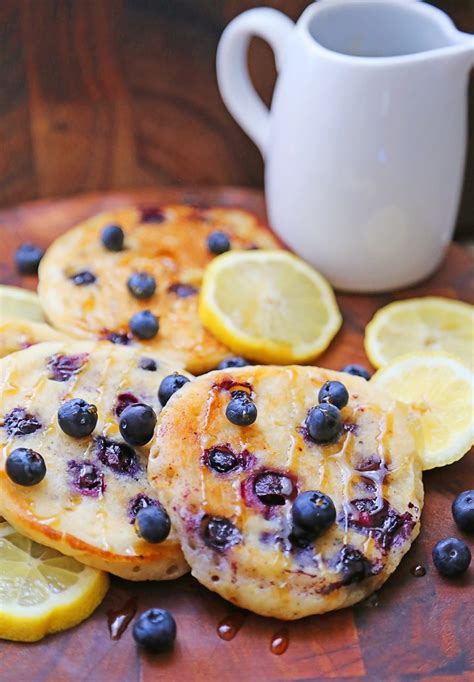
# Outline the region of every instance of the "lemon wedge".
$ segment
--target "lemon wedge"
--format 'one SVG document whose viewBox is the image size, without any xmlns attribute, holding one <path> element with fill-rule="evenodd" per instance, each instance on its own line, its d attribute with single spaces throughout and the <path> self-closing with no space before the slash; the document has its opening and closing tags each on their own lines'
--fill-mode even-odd
<svg viewBox="0 0 474 682">
<path fill-rule="evenodd" d="M 35 322 L 45 322 L 45 318 L 37 294 L 29 290 L 17 287 L 4 285 L 0 285 L 0 319 L 3 320 L 7 318 L 19 318 L 29 320 Z"/>
<path fill-rule="evenodd" d="M 425 470 L 450 464 L 460 459 L 474 445 L 474 374 L 458 358 L 445 353 L 421 352 L 402 356 L 386 367 L 378 370 L 370 381 L 382 387 L 392 397 L 410 405 L 413 411 L 419 415 L 422 434 L 422 451 L 420 455 Z"/>
<path fill-rule="evenodd" d="M 382 367 L 397 357 L 409 352 L 422 351 L 443 351 L 455 355 L 472 369 L 474 362 L 474 306 L 461 302 L 439 297 L 423 297 L 394 302 L 378 310 L 366 328 L 364 344 L 366 352 L 372 364 L 376 367 Z"/>
<path fill-rule="evenodd" d="M 205 270 L 199 302 L 199 315 L 204 326 L 234 352 L 254 361 L 279 364 L 302 363 L 312 360 L 325 350 L 340 327 L 342 320 L 333 291 L 327 281 L 320 274 L 299 258 L 285 251 L 262 250 L 258 251 L 232 251 L 215 258 Z"/>
<path fill-rule="evenodd" d="M 70 557 L 66 557 L 55 550 L 43 546 L 19 534 L 0 517 L 0 639 L 29 642 L 39 640 L 48 634 L 72 627 L 81 622 L 91 614 L 100 603 L 108 590 L 109 580 L 106 573 L 85 566 Z"/>
</svg>

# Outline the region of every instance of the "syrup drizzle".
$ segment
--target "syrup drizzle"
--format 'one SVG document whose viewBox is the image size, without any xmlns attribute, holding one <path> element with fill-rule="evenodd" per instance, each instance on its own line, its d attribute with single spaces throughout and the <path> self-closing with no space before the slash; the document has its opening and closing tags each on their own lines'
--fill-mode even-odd
<svg viewBox="0 0 474 682">
<path fill-rule="evenodd" d="M 220 638 L 226 641 L 231 641 L 237 634 L 243 625 L 245 618 L 244 613 L 238 612 L 230 614 L 220 621 L 217 627 L 217 633 Z"/>
<path fill-rule="evenodd" d="M 137 598 L 132 596 L 123 605 L 123 606 L 116 610 L 109 610 L 107 613 L 108 629 L 112 640 L 119 640 L 127 628 L 129 624 L 135 615 L 137 610 Z"/>
<path fill-rule="evenodd" d="M 410 572 L 414 577 L 422 577 L 426 575 L 426 571 L 425 567 L 420 564 L 418 564 L 411 567 Z"/>
<path fill-rule="evenodd" d="M 289 634 L 287 629 L 282 629 L 273 635 L 270 644 L 270 650 L 272 654 L 278 655 L 282 655 L 287 649 L 289 645 Z"/>
</svg>

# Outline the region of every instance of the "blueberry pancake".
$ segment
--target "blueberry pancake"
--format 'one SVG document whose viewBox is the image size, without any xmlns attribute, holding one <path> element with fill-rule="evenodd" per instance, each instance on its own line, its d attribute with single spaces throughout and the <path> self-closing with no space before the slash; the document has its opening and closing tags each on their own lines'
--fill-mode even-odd
<svg viewBox="0 0 474 682">
<path fill-rule="evenodd" d="M 141 532 L 137 520 L 143 512 L 153 510 L 169 523 L 169 519 L 156 491 L 148 483 L 146 472 L 149 444 L 135 445 L 151 438 L 160 406 L 156 392 L 163 378 L 172 372 L 173 367 L 145 356 L 141 349 L 123 348 L 105 342 L 68 341 L 38 344 L 0 360 L 0 514 L 21 533 L 42 544 L 50 546 L 87 564 L 133 580 L 177 578 L 188 570 L 173 529 L 162 542 L 146 541 L 150 534 Z M 140 421 L 142 412 L 149 421 Z"/>
<path fill-rule="evenodd" d="M 66 336 L 48 325 L 43 323 L 16 318 L 5 318 L 0 321 L 0 358 L 10 353 L 27 348 L 32 345 L 42 342 L 64 340 Z"/>
<path fill-rule="evenodd" d="M 204 209 L 181 205 L 168 205 L 158 209 L 130 207 L 98 215 L 64 234 L 51 245 L 42 261 L 39 273 L 40 281 L 38 290 L 46 316 L 55 327 L 75 336 L 105 339 L 124 345 L 139 344 L 146 351 L 164 352 L 180 360 L 192 373 L 201 373 L 215 368 L 229 353 L 228 349 L 203 328 L 198 316 L 198 294 L 204 268 L 218 254 L 230 249 L 273 248 L 279 246 L 268 230 L 262 226 L 252 214 L 243 211 L 220 208 Z"/>
<path fill-rule="evenodd" d="M 362 378 L 313 367 L 286 367 L 260 366 L 217 371 L 198 378 L 175 394 L 163 411 L 149 458 L 148 474 L 168 509 L 194 576 L 204 585 L 235 604 L 263 615 L 289 620 L 353 605 L 380 587 L 397 566 L 418 533 L 423 494 L 420 464 L 417 457 L 418 428 L 403 405 L 393 402 Z"/>
</svg>

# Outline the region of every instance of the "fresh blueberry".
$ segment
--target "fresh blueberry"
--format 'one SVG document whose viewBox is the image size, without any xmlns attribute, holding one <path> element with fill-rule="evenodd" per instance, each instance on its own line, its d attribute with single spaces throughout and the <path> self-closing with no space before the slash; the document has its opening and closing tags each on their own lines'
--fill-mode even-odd
<svg viewBox="0 0 474 682">
<path fill-rule="evenodd" d="M 102 231 L 101 235 L 101 239 L 102 243 L 107 250 L 117 252 L 121 251 L 123 249 L 124 239 L 124 234 L 122 229 L 120 226 L 113 224 L 106 226 Z"/>
<path fill-rule="evenodd" d="M 19 273 L 24 274 L 36 274 L 38 271 L 39 264 L 45 252 L 39 247 L 29 243 L 20 245 L 16 251 L 15 258 L 16 265 Z"/>
<path fill-rule="evenodd" d="M 135 523 L 135 527 L 138 535 L 144 540 L 149 543 L 154 544 L 160 543 L 166 539 L 170 533 L 171 525 L 169 517 L 164 508 L 161 506 L 148 506 L 143 508 L 138 512 Z"/>
<path fill-rule="evenodd" d="M 369 381 L 371 375 L 365 367 L 361 365 L 357 364 L 350 364 L 341 369 L 341 371 L 352 375 L 361 377 Z"/>
<path fill-rule="evenodd" d="M 454 520 L 459 529 L 468 533 L 474 533 L 474 490 L 467 490 L 457 496 L 452 505 L 452 512 Z"/>
<path fill-rule="evenodd" d="M 326 443 L 335 439 L 340 432 L 342 424 L 342 419 L 340 411 L 336 406 L 329 403 L 323 403 L 311 409 L 306 418 L 305 424 L 309 435 L 312 440 L 317 443 Z"/>
<path fill-rule="evenodd" d="M 301 530 L 307 537 L 314 538 L 333 524 L 336 518 L 336 510 L 333 502 L 330 497 L 319 491 L 306 491 L 299 494 L 295 500 L 292 507 L 292 517 L 293 525 L 297 530 Z"/>
<path fill-rule="evenodd" d="M 247 426 L 253 424 L 257 418 L 257 409 L 254 403 L 248 395 L 247 395 L 240 391 L 238 395 L 234 395 L 227 405 L 226 414 L 227 419 L 232 423 L 239 426 Z"/>
<path fill-rule="evenodd" d="M 220 362 L 217 367 L 218 370 L 243 367 L 247 366 L 250 363 L 242 357 L 236 356 L 229 356 Z"/>
<path fill-rule="evenodd" d="M 29 448 L 17 448 L 10 453 L 5 462 L 5 469 L 8 476 L 14 483 L 23 486 L 32 486 L 41 482 L 46 474 L 46 467 L 44 459 L 40 454 Z"/>
<path fill-rule="evenodd" d="M 176 638 L 176 623 L 172 615 L 166 609 L 160 609 L 154 608 L 146 611 L 137 618 L 133 626 L 132 634 L 136 643 L 141 646 L 154 653 L 158 653 L 169 649 L 173 644 Z"/>
<path fill-rule="evenodd" d="M 74 398 L 62 404 L 58 411 L 58 421 L 61 428 L 67 435 L 76 438 L 83 438 L 90 435 L 96 426 L 98 418 L 97 409 L 95 405 L 88 403 L 82 399 Z"/>
<path fill-rule="evenodd" d="M 127 282 L 128 289 L 133 296 L 139 299 L 148 299 L 152 297 L 156 290 L 156 282 L 153 276 L 145 272 L 136 272 L 130 276 Z"/>
<path fill-rule="evenodd" d="M 127 443 L 133 446 L 140 446 L 144 445 L 150 441 L 153 435 L 157 419 L 156 414 L 151 406 L 144 404 L 138 403 L 127 406 L 121 415 L 119 425 L 121 435 Z"/>
<path fill-rule="evenodd" d="M 163 407 L 167 404 L 172 395 L 178 391 L 185 384 L 189 382 L 188 378 L 175 372 L 172 374 L 167 376 L 161 381 L 158 392 L 158 397 L 160 402 Z"/>
<path fill-rule="evenodd" d="M 76 286 L 83 286 L 93 284 L 96 280 L 96 276 L 92 272 L 85 270 L 86 271 L 81 271 L 71 276 L 70 278 Z"/>
<path fill-rule="evenodd" d="M 147 357 L 142 357 L 140 360 L 139 365 L 140 369 L 153 372 L 157 371 L 157 363 L 154 359 Z"/>
<path fill-rule="evenodd" d="M 462 541 L 456 538 L 452 537 L 441 540 L 437 543 L 432 550 L 432 557 L 434 565 L 440 574 L 447 577 L 453 577 L 464 573 L 468 568 L 471 562 L 471 553 L 467 545 Z"/>
<path fill-rule="evenodd" d="M 220 231 L 215 231 L 210 234 L 207 241 L 208 250 L 215 255 L 219 255 L 230 250 L 231 246 L 230 241 L 228 237 L 224 232 Z"/>
<path fill-rule="evenodd" d="M 349 400 L 349 395 L 345 386 L 340 381 L 327 381 L 322 387 L 319 392 L 318 398 L 320 403 L 330 403 L 340 409 L 341 409 L 347 405 Z"/>
<path fill-rule="evenodd" d="M 159 330 L 159 322 L 156 316 L 148 310 L 143 310 L 133 315 L 130 321 L 130 329 L 135 336 L 141 339 L 150 339 L 156 336 Z"/>
</svg>

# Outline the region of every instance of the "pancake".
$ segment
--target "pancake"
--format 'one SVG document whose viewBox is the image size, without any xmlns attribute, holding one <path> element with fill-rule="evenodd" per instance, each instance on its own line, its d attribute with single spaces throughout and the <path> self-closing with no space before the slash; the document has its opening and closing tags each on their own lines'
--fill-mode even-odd
<svg viewBox="0 0 474 682">
<path fill-rule="evenodd" d="M 132 580 L 177 578 L 188 570 L 174 530 L 161 544 L 149 544 L 138 537 L 133 522 L 140 507 L 159 503 L 159 496 L 148 483 L 146 472 L 149 445 L 133 449 L 126 446 L 120 435 L 117 413 L 133 402 L 146 402 L 159 414 L 157 391 L 161 379 L 175 369 L 164 362 L 155 368 L 139 349 L 124 348 L 106 343 L 68 341 L 43 343 L 3 358 L 0 363 L 0 513 L 15 529 L 39 543 L 52 547 L 86 564 Z M 98 408 L 98 423 L 91 436 L 79 439 L 68 437 L 58 425 L 57 412 L 60 405 L 73 397 L 84 399 Z M 5 460 L 18 447 L 30 448 L 44 456 L 47 472 L 43 480 L 35 486 L 26 487 L 12 483 L 5 471 Z"/>
<path fill-rule="evenodd" d="M 125 208 L 98 215 L 67 232 L 53 243 L 41 261 L 38 292 L 46 315 L 53 326 L 74 336 L 109 339 L 116 343 L 141 345 L 144 351 L 164 353 L 182 361 L 190 372 L 200 373 L 213 369 L 231 352 L 202 326 L 198 314 L 198 293 L 204 268 L 214 257 L 207 247 L 207 238 L 213 231 L 223 231 L 228 235 L 233 249 L 276 248 L 278 244 L 267 229 L 251 214 L 241 210 L 220 208 L 204 209 L 181 205 L 171 205 L 153 209 Z M 140 341 L 130 333 L 129 322 L 132 316 L 140 310 L 151 310 L 159 319 L 159 332 L 153 339 Z M 150 299 L 140 300 L 132 296 L 127 287 L 127 280 L 134 272 L 146 272 L 156 278 L 157 290 Z M 124 249 L 117 252 L 106 250 L 101 241 L 101 233 L 104 227 L 111 224 L 119 225 L 125 234 Z M 77 285 L 71 277 L 85 272 L 90 283 Z"/>
<path fill-rule="evenodd" d="M 417 456 L 419 431 L 404 405 L 396 403 L 361 378 L 314 367 L 286 367 L 260 366 L 218 371 L 199 377 L 172 397 L 162 413 L 149 458 L 148 476 L 167 506 L 193 575 L 206 587 L 239 606 L 263 615 L 289 620 L 353 605 L 379 588 L 396 567 L 418 533 L 423 494 L 420 463 Z M 304 422 L 309 410 L 318 403 L 319 388 L 329 379 L 343 382 L 349 393 L 349 404 L 341 410 L 344 426 L 335 442 L 320 446 L 310 439 Z M 332 498 L 337 516 L 331 526 L 309 542 L 294 537 L 290 513 L 295 496 L 305 491 L 320 491 Z M 240 390 L 251 393 L 258 411 L 255 423 L 245 427 L 233 425 L 224 415 L 232 392 Z M 216 454 L 231 457 L 235 467 L 223 474 L 215 469 Z"/>
<path fill-rule="evenodd" d="M 10 353 L 25 349 L 32 345 L 43 342 L 50 341 L 58 341 L 66 338 L 65 335 L 46 324 L 17 318 L 5 318 L 0 320 L 0 358 Z"/>
</svg>

